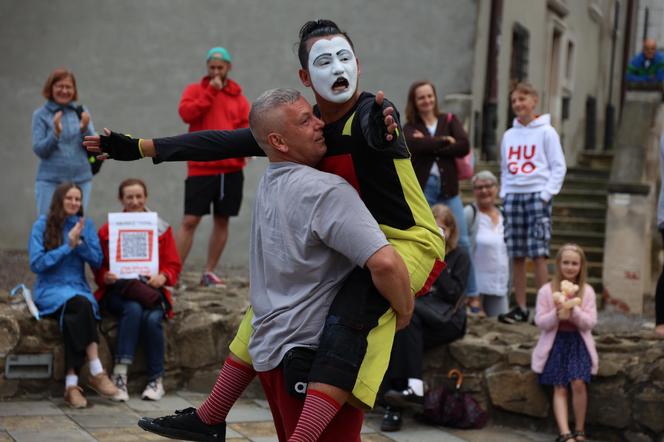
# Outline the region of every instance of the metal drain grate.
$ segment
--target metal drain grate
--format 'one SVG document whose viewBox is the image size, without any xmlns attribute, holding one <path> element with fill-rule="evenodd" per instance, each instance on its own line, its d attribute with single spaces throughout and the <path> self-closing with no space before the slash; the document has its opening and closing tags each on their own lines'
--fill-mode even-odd
<svg viewBox="0 0 664 442">
<path fill-rule="evenodd" d="M 41 379 L 50 378 L 52 374 L 53 358 L 53 353 L 47 353 L 43 354 L 26 354 L 8 355 L 5 362 L 5 371 L 4 376 L 8 379 Z"/>
</svg>

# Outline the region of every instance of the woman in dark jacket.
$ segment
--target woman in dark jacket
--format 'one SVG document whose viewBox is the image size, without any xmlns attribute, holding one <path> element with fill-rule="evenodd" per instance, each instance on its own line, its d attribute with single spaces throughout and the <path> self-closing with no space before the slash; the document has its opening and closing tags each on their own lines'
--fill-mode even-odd
<svg viewBox="0 0 664 442">
<path fill-rule="evenodd" d="M 411 155 L 411 160 L 419 182 L 430 205 L 441 203 L 449 207 L 454 215 L 459 234 L 459 247 L 470 253 L 470 243 L 463 210 L 463 205 L 459 192 L 459 183 L 456 163 L 456 159 L 468 155 L 470 148 L 468 137 L 461 123 L 453 114 L 440 112 L 435 86 L 427 81 L 417 81 L 410 86 L 406 108 L 406 123 L 404 127 L 404 133 Z M 481 313 L 474 271 L 471 263 L 466 289 L 472 313 Z"/>
<path fill-rule="evenodd" d="M 451 342 L 464 336 L 466 329 L 466 310 L 463 302 L 470 261 L 467 251 L 457 247 L 458 237 L 457 223 L 450 209 L 442 204 L 436 204 L 431 208 L 437 223 L 445 234 L 447 250 L 445 261 L 446 267 L 435 282 L 430 293 L 416 299 L 414 312 L 410 325 L 404 329 L 396 333 L 389 367 L 383 386 L 385 402 L 389 404 L 381 426 L 381 431 L 398 431 L 401 427 L 401 409 L 406 406 L 423 404 L 424 387 L 422 377 L 423 353 L 431 348 Z"/>
</svg>

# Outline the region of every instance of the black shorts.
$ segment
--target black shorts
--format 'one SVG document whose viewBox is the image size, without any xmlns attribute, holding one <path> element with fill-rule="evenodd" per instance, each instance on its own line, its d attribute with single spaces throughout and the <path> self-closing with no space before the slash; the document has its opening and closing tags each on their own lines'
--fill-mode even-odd
<svg viewBox="0 0 664 442">
<path fill-rule="evenodd" d="M 210 205 L 213 204 L 213 214 L 223 216 L 237 216 L 241 206 L 244 176 L 242 171 L 230 173 L 208 176 L 190 176 L 185 181 L 185 204 L 184 211 L 185 215 L 202 216 L 210 213 Z"/>
</svg>

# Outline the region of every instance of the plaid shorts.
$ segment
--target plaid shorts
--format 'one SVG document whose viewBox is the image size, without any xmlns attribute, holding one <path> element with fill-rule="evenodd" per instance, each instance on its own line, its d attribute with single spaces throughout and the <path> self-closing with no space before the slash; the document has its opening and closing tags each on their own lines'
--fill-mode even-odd
<svg viewBox="0 0 664 442">
<path fill-rule="evenodd" d="M 504 199 L 504 232 L 508 255 L 513 258 L 518 257 L 548 257 L 552 226 L 551 216 L 552 212 L 552 200 L 546 202 L 541 199 L 538 192 L 532 193 L 516 194 L 508 193 Z"/>
</svg>

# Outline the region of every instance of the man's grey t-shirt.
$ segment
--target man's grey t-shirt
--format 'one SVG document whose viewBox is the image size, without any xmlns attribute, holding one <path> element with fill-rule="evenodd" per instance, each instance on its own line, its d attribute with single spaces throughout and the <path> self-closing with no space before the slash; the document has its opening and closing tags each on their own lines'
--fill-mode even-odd
<svg viewBox="0 0 664 442">
<path fill-rule="evenodd" d="M 253 331 L 249 346 L 254 368 L 258 371 L 268 371 L 278 366 L 286 352 L 293 347 L 317 347 L 330 304 L 346 278 L 355 266 L 364 266 L 369 257 L 388 243 L 383 233 L 355 190 L 343 178 L 296 163 L 271 163 L 262 178 L 257 189 L 252 223 L 250 268 L 251 302 L 254 310 Z"/>
</svg>

